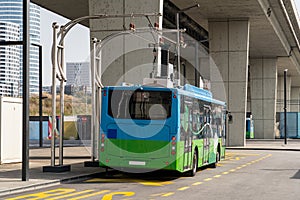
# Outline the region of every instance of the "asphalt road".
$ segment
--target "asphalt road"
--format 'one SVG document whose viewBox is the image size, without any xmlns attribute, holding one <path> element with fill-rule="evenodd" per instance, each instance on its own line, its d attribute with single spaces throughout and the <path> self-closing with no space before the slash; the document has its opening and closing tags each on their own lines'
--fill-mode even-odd
<svg viewBox="0 0 300 200">
<path fill-rule="evenodd" d="M 114 200 L 118 199 L 129 200 L 154 200 L 161 199 L 168 200 L 197 199 L 213 200 L 217 199 L 244 200 L 262 199 L 267 200 L 293 200 L 300 199 L 300 152 L 284 151 L 266 151 L 232 150 L 227 152 L 226 159 L 220 162 L 218 167 L 214 169 L 208 168 L 204 168 L 199 170 L 195 177 L 184 177 L 180 174 L 161 171 L 148 174 L 129 174 L 117 172 L 112 173 L 107 176 L 103 175 L 86 180 L 64 184 L 58 186 L 5 197 L 5 199 L 69 199 L 76 200 L 81 199 Z"/>
</svg>

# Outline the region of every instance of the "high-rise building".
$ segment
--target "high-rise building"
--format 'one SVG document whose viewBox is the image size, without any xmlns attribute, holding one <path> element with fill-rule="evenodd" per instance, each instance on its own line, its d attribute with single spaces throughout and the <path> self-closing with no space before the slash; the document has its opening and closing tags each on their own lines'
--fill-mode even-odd
<svg viewBox="0 0 300 200">
<path fill-rule="evenodd" d="M 66 71 L 67 81 L 67 85 L 88 86 L 91 86 L 90 66 L 89 63 L 89 62 L 69 62 L 71 63 L 66 63 Z"/>
<path fill-rule="evenodd" d="M 20 27 L 20 40 L 22 40 L 23 25 L 22 21 L 23 17 L 23 0 L 0 0 L 0 21 L 12 22 L 18 24 Z M 30 48 L 29 64 L 30 62 L 29 71 L 29 91 L 32 93 L 37 93 L 39 86 L 39 52 L 38 47 L 31 45 Z M 40 44 L 40 7 L 34 4 L 30 3 L 29 19 L 30 27 L 29 33 L 30 37 L 30 43 Z M 22 84 L 22 53 L 20 56 L 20 64 L 21 68 L 19 76 L 21 86 Z M 19 48 L 21 49 L 21 45 Z"/>
<path fill-rule="evenodd" d="M 20 50 L 19 46 L 0 46 L 0 96 L 18 96 L 19 92 L 20 82 Z M 10 22 L 6 22 L 0 21 L 0 41 L 20 41 L 20 28 L 18 24 Z"/>
<path fill-rule="evenodd" d="M 87 92 L 91 92 L 91 79 L 90 66 L 89 62 L 69 62 L 71 63 L 66 63 L 66 75 L 67 81 L 66 85 L 68 86 L 75 87 L 80 87 L 84 88 Z"/>
</svg>

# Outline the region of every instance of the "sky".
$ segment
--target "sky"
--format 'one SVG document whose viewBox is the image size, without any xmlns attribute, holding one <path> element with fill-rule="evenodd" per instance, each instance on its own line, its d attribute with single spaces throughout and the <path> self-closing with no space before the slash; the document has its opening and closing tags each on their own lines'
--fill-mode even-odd
<svg viewBox="0 0 300 200">
<path fill-rule="evenodd" d="M 69 20 L 51 12 L 45 9 L 41 8 L 41 44 L 43 47 L 43 86 L 47 86 L 51 85 L 51 79 L 52 75 L 51 68 L 52 70 L 51 57 L 51 51 L 53 38 L 52 27 L 53 22 L 57 22 L 60 26 L 65 24 L 71 20 Z M 89 53 L 90 45 L 89 36 L 89 29 L 81 25 L 76 25 L 67 35 L 65 41 L 65 62 L 89 62 Z M 296 6 L 300 17 L 300 0 L 294 0 Z"/>
<path fill-rule="evenodd" d="M 41 8 L 41 38 L 40 42 L 43 48 L 43 86 L 48 86 L 52 85 L 52 73 L 51 52 L 53 40 L 53 31 L 52 26 L 53 22 L 57 22 L 58 26 L 65 25 L 70 20 L 53 13 L 45 9 Z M 90 43 L 89 38 L 89 29 L 81 25 L 77 25 L 71 29 L 68 33 L 65 39 L 65 62 L 84 62 L 89 61 L 89 48 L 90 50 L 89 43 Z"/>
</svg>

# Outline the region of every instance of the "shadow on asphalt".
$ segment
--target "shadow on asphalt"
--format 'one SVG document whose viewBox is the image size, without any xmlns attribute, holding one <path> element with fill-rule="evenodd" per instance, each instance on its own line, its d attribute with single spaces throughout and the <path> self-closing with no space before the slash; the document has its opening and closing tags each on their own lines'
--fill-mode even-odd
<svg viewBox="0 0 300 200">
<path fill-rule="evenodd" d="M 290 178 L 293 179 L 300 179 L 300 170 L 298 170 L 298 172 L 292 177 Z"/>
</svg>

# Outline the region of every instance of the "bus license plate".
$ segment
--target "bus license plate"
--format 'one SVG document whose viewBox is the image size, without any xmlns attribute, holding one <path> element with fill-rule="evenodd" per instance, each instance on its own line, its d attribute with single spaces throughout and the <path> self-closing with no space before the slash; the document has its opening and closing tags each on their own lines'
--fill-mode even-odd
<svg viewBox="0 0 300 200">
<path fill-rule="evenodd" d="M 146 165 L 146 162 L 142 161 L 129 161 L 129 165 L 133 165 L 144 166 Z"/>
</svg>

